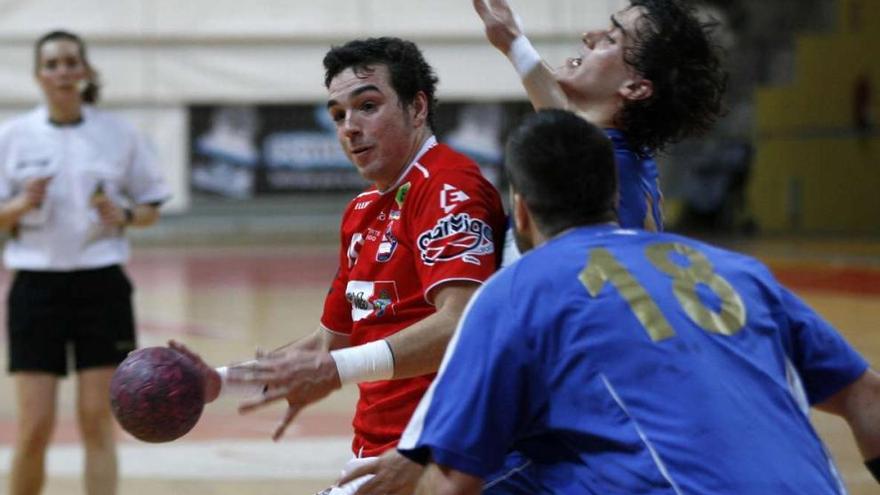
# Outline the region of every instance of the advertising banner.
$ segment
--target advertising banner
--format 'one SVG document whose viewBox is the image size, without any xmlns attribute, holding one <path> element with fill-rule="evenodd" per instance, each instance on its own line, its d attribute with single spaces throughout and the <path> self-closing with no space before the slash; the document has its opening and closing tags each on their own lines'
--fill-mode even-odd
<svg viewBox="0 0 880 495">
<path fill-rule="evenodd" d="M 259 195 L 311 191 L 359 190 L 368 186 L 343 153 L 336 136 L 336 131 L 324 104 L 273 105 L 199 105 L 190 107 L 190 132 L 191 154 L 190 181 L 193 190 L 234 198 L 245 199 Z M 480 164 L 485 175 L 497 185 L 501 177 L 504 139 L 509 131 L 531 108 L 526 102 L 510 101 L 489 103 L 457 102 L 440 104 L 435 116 L 436 132 L 439 139 L 471 157 Z"/>
</svg>

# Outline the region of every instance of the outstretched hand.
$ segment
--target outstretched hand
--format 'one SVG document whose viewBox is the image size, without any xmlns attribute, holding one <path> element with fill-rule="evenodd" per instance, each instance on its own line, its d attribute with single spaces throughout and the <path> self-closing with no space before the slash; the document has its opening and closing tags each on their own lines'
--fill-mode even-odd
<svg viewBox="0 0 880 495">
<path fill-rule="evenodd" d="M 484 24 L 487 38 L 491 44 L 506 55 L 510 50 L 511 45 L 516 38 L 522 34 L 522 29 L 515 14 L 510 7 L 507 0 L 473 0 L 473 6 Z"/>
<path fill-rule="evenodd" d="M 227 378 L 230 383 L 246 385 L 267 385 L 267 390 L 259 397 L 243 401 L 239 405 L 239 412 L 247 413 L 282 399 L 286 399 L 289 407 L 273 435 L 273 440 L 279 440 L 286 429 L 303 408 L 325 397 L 342 386 L 335 362 L 328 352 L 318 351 L 295 350 L 288 352 L 276 352 L 265 355 L 257 355 L 257 360 L 230 367 Z"/>
<path fill-rule="evenodd" d="M 210 366 L 196 353 L 183 344 L 174 340 L 169 340 L 168 344 L 169 348 L 173 349 L 190 359 L 201 373 L 204 379 L 204 389 L 205 403 L 213 402 L 219 395 L 222 381 L 220 375 L 217 370 Z"/>
</svg>

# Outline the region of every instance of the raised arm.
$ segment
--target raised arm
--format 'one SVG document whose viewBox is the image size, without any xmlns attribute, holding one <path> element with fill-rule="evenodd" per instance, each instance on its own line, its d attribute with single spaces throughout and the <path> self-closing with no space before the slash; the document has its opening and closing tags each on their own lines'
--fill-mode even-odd
<svg viewBox="0 0 880 495">
<path fill-rule="evenodd" d="M 521 79 L 530 101 L 536 110 L 550 108 L 571 109 L 569 101 L 556 80 L 552 70 L 541 58 L 522 31 L 516 16 L 506 0 L 473 0 L 473 6 L 484 24 L 486 35 L 489 42 L 510 59 Z"/>
</svg>

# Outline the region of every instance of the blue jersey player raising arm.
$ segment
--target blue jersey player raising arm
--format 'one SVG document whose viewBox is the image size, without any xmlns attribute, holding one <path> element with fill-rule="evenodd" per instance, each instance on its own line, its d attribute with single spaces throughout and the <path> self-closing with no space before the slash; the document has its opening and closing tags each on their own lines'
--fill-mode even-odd
<svg viewBox="0 0 880 495">
<path fill-rule="evenodd" d="M 533 493 L 572 494 L 836 494 L 845 492 L 833 466 L 802 407 L 795 365 L 808 385 L 822 376 L 823 387 L 807 387 L 806 396 L 847 419 L 866 459 L 878 459 L 880 449 L 880 377 L 826 322 L 776 281 L 766 268 L 753 259 L 679 236 L 621 229 L 614 221 L 613 205 L 616 177 L 611 147 L 600 130 L 569 112 L 549 110 L 532 115 L 512 134 L 507 150 L 517 240 L 524 250 L 539 245 L 514 265 L 496 275 L 474 296 L 450 345 L 439 375 L 421 402 L 398 447 L 403 454 L 431 464 L 419 483 L 419 493 L 463 494 L 480 492 L 484 479 L 496 472 L 511 449 L 521 451 L 532 461 Z"/>
<path fill-rule="evenodd" d="M 676 0 L 631 0 L 629 6 L 612 15 L 607 28 L 588 31 L 582 35 L 581 52 L 555 70 L 545 64 L 523 33 L 506 0 L 473 0 L 474 7 L 482 20 L 490 43 L 509 57 L 520 76 L 529 98 L 536 109 L 549 108 L 568 109 L 605 130 L 612 141 L 618 166 L 620 199 L 617 212 L 620 224 L 625 227 L 664 230 L 657 167 L 653 155 L 671 143 L 709 129 L 721 111 L 721 100 L 726 84 L 726 74 L 722 69 L 717 47 L 710 36 L 709 27 L 696 18 L 692 9 Z M 510 256 L 505 252 L 505 266 L 516 256 L 515 248 Z"/>
</svg>

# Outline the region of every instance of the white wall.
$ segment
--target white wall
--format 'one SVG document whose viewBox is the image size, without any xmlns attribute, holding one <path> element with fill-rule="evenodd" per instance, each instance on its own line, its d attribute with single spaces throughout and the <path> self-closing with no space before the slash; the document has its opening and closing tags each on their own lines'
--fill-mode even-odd
<svg viewBox="0 0 880 495">
<path fill-rule="evenodd" d="M 88 41 L 92 62 L 102 73 L 104 85 L 103 106 L 120 111 L 137 123 L 156 143 L 176 196 L 166 209 L 179 212 L 188 208 L 188 154 L 186 105 L 198 102 L 296 102 L 319 101 L 325 97 L 321 61 L 329 46 L 357 37 L 385 35 L 401 36 L 417 42 L 440 77 L 439 99 L 517 98 L 523 95 L 518 79 L 506 60 L 484 40 L 481 23 L 467 0 L 200 0 L 0 0 L 0 118 L 33 106 L 40 98 L 32 79 L 32 41 L 49 29 L 64 28 L 77 32 Z M 576 52 L 579 33 L 588 28 L 606 26 L 609 14 L 627 2 L 622 0 L 511 0 L 537 47 L 552 65 Z"/>
</svg>

